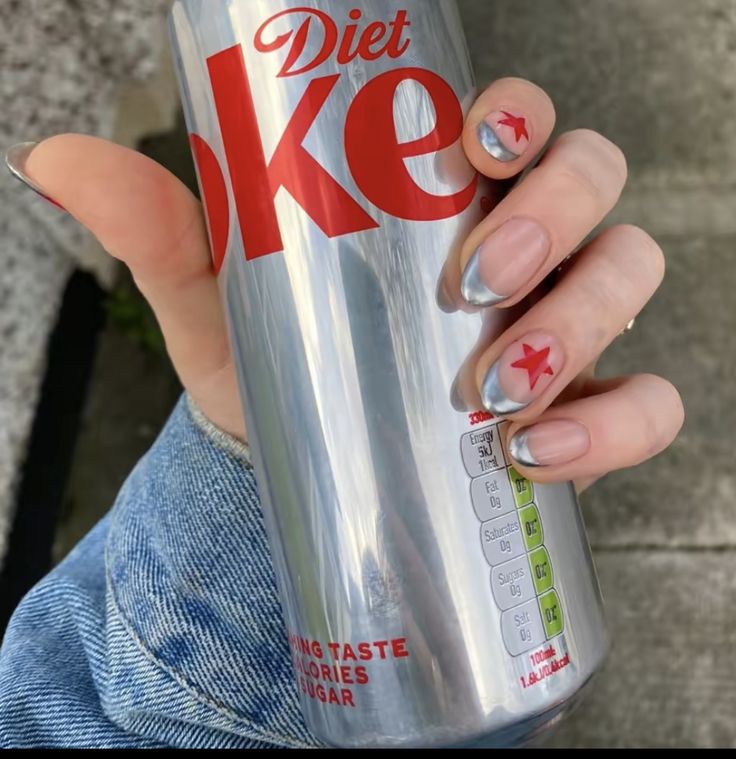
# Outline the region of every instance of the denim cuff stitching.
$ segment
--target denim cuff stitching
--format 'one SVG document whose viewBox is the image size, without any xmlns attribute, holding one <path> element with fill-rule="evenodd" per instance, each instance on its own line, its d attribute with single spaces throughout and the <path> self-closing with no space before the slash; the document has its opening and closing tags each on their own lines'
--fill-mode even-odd
<svg viewBox="0 0 736 759">
<path fill-rule="evenodd" d="M 249 468 L 252 468 L 252 459 L 249 445 L 237 439 L 216 426 L 202 411 L 188 393 L 185 393 L 188 411 L 193 422 L 200 432 L 217 448 L 236 460 L 244 464 Z"/>
</svg>

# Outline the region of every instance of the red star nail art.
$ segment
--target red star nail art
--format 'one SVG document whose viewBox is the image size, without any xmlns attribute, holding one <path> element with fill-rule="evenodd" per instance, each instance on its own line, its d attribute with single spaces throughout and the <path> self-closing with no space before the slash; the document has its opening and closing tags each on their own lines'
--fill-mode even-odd
<svg viewBox="0 0 736 759">
<path fill-rule="evenodd" d="M 514 134 L 517 144 L 523 138 L 529 141 L 529 135 L 526 126 L 526 120 L 524 117 L 520 117 L 506 111 L 502 111 L 505 117 L 497 122 L 501 125 L 509 126 L 514 129 Z"/>
<path fill-rule="evenodd" d="M 481 399 L 485 408 L 499 417 L 516 413 L 524 409 L 541 396 L 562 372 L 565 362 L 564 348 L 556 337 L 545 330 L 534 330 L 507 346 L 497 360 L 489 368 L 481 384 Z"/>
<path fill-rule="evenodd" d="M 554 371 L 548 362 L 548 358 L 550 351 L 550 346 L 538 351 L 528 344 L 523 344 L 524 357 L 511 364 L 511 367 L 527 370 L 530 389 L 532 391 L 543 374 L 554 375 Z"/>
</svg>

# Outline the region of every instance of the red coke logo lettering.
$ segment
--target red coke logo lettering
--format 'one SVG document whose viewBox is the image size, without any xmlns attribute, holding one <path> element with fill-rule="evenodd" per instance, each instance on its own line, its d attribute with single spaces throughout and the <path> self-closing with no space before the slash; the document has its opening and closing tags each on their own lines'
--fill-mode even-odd
<svg viewBox="0 0 736 759">
<path fill-rule="evenodd" d="M 311 129 L 319 126 L 319 116 L 342 75 L 336 72 L 310 79 L 269 160 L 265 155 L 259 130 L 254 101 L 242 47 L 238 44 L 209 57 L 207 63 L 246 259 L 250 260 L 284 250 L 274 201 L 277 191 L 283 188 L 329 239 L 378 228 L 378 222 L 324 167 L 302 144 Z M 449 84 L 438 74 L 420 67 L 399 67 L 385 71 L 367 82 L 355 95 L 348 108 L 344 124 L 345 157 L 353 179 L 365 199 L 386 214 L 410 221 L 436 221 L 457 215 L 466 209 L 476 193 L 477 176 L 464 188 L 451 195 L 434 195 L 416 184 L 404 162 L 409 158 L 436 153 L 455 144 L 462 134 L 463 118 L 461 104 Z M 299 76 L 331 63 L 343 65 L 357 58 L 374 60 L 383 56 L 398 60 L 412 43 L 405 34 L 410 25 L 406 11 L 399 11 L 389 23 L 370 22 L 361 29 L 356 23 L 348 23 L 342 31 L 326 13 L 313 8 L 296 8 L 281 12 L 264 22 L 255 34 L 254 49 L 263 55 L 286 49 L 286 57 L 276 78 Z M 216 271 L 221 267 L 227 249 L 230 207 L 222 171 L 213 150 L 201 136 L 192 134 L 192 145 L 200 176 Z M 422 86 L 435 111 L 435 124 L 427 135 L 409 141 L 399 142 L 394 119 L 394 98 L 399 85 L 410 80 Z M 298 27 L 275 35 L 272 25 L 292 16 L 300 22 Z M 322 43 L 307 45 L 319 24 Z M 354 22 L 362 16 L 357 8 L 348 14 Z"/>
</svg>

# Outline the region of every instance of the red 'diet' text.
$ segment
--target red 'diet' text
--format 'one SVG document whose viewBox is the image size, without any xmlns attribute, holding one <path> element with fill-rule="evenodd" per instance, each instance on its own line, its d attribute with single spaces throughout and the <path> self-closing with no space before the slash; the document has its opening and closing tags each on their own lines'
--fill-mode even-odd
<svg viewBox="0 0 736 759">
<path fill-rule="evenodd" d="M 265 155 L 242 45 L 236 45 L 209 57 L 207 63 L 245 255 L 250 260 L 284 250 L 274 199 L 282 187 L 328 238 L 333 238 L 379 228 L 376 218 L 303 145 L 308 132 L 319 125 L 320 115 L 344 75 L 334 69 L 356 58 L 398 60 L 412 44 L 406 33 L 411 24 L 406 11 L 400 11 L 389 21 L 376 20 L 359 29 L 355 9 L 349 13 L 351 21 L 340 24 L 322 11 L 311 8 L 294 8 L 267 19 L 256 32 L 253 48 L 261 54 L 287 51 L 276 79 L 306 75 L 321 67 L 334 70 L 309 80 L 270 158 Z M 463 129 L 462 106 L 452 88 L 439 74 L 420 67 L 391 68 L 369 80 L 357 91 L 347 109 L 343 129 L 345 161 L 363 198 L 388 215 L 411 221 L 435 221 L 452 217 L 467 209 L 477 191 L 477 175 L 462 189 L 450 195 L 436 195 L 417 185 L 407 167 L 407 159 L 433 154 L 457 144 Z M 208 217 L 216 271 L 221 266 L 228 240 L 230 205 L 223 173 L 212 148 L 198 135 L 191 135 Z M 435 124 L 427 134 L 409 141 L 399 141 L 395 126 L 394 105 L 396 89 L 409 80 L 422 86 L 435 112 Z M 325 38 L 318 52 L 303 60 L 308 40 L 318 26 Z M 287 18 L 298 25 L 277 35 L 271 26 Z"/>
<path fill-rule="evenodd" d="M 289 642 L 299 690 L 308 697 L 332 705 L 355 708 L 356 704 L 354 687 L 367 685 L 370 680 L 369 663 L 406 658 L 410 656 L 405 638 L 400 638 L 352 643 L 331 641 L 326 644 L 289 632 Z"/>
<path fill-rule="evenodd" d="M 295 76 L 314 69 L 333 57 L 337 64 L 345 65 L 358 58 L 368 61 L 376 60 L 385 55 L 394 59 L 401 57 L 409 48 L 411 40 L 403 34 L 410 25 L 406 10 L 399 10 L 393 19 L 386 23 L 380 21 L 364 22 L 361 29 L 362 13 L 359 9 L 352 9 L 348 15 L 352 23 L 347 23 L 342 30 L 328 14 L 318 9 L 305 7 L 298 7 L 284 10 L 266 20 L 257 31 L 254 40 L 255 49 L 262 54 L 287 48 L 287 55 L 277 77 Z M 298 27 L 276 35 L 270 42 L 265 39 L 279 20 L 288 17 L 293 17 Z M 302 62 L 298 68 L 293 68 L 303 57 L 303 53 L 313 38 L 321 40 L 321 46 L 309 45 L 310 49 L 316 49 L 311 58 Z"/>
</svg>

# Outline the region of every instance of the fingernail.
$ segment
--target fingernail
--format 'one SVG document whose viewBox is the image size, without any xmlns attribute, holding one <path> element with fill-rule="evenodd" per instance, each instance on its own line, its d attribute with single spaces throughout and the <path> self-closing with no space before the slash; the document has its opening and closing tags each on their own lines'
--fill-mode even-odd
<svg viewBox="0 0 736 759">
<path fill-rule="evenodd" d="M 499 304 L 513 295 L 534 276 L 548 256 L 551 244 L 548 232 L 541 224 L 530 218 L 516 217 L 507 221 L 491 234 L 474 252 L 463 273 L 461 291 L 464 299 L 473 306 L 488 306 Z"/>
<path fill-rule="evenodd" d="M 33 142 L 25 142 L 14 145 L 5 152 L 5 163 L 12 175 L 57 209 L 64 211 L 67 210 L 47 194 L 44 190 L 31 179 L 26 172 L 26 164 L 29 156 L 39 143 Z"/>
<path fill-rule="evenodd" d="M 509 441 L 508 448 L 510 455 L 520 464 L 531 467 L 552 466 L 570 463 L 584 455 L 590 449 L 590 437 L 587 428 L 578 422 L 570 420 L 554 420 L 539 423 L 516 432 Z"/>
<path fill-rule="evenodd" d="M 466 410 L 466 405 L 461 393 L 460 388 L 459 377 L 456 377 L 452 384 L 450 392 L 450 401 L 453 408 L 458 411 L 462 411 Z"/>
<path fill-rule="evenodd" d="M 451 295 L 449 286 L 443 274 L 438 286 L 436 294 L 437 303 L 442 311 L 448 313 L 457 310 L 457 307 L 454 300 Z"/>
<path fill-rule="evenodd" d="M 509 345 L 488 371 L 482 383 L 481 394 L 483 405 L 494 414 L 501 416 L 512 414 L 524 409 L 539 397 L 560 372 L 564 363 L 564 352 L 557 338 L 547 332 L 535 331 Z"/>
<path fill-rule="evenodd" d="M 479 125 L 477 130 L 479 140 L 485 151 L 494 158 L 502 162 L 510 162 L 521 156 L 529 146 L 531 137 L 529 125 L 527 119 L 517 113 L 505 110 L 491 112 Z"/>
</svg>

